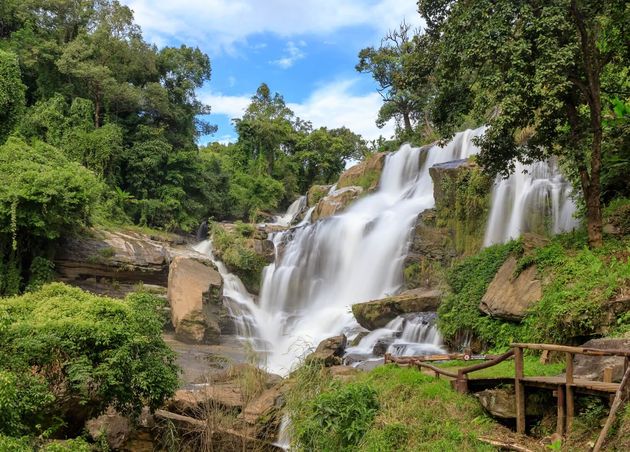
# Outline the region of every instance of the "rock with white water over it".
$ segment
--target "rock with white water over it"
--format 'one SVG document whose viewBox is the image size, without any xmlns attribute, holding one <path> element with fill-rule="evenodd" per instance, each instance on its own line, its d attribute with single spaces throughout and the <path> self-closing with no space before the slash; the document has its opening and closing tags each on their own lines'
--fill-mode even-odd
<svg viewBox="0 0 630 452">
<path fill-rule="evenodd" d="M 413 289 L 402 293 L 398 295 L 353 305 L 352 311 L 358 323 L 369 330 L 373 330 L 384 327 L 392 320 L 402 314 L 435 311 L 441 302 L 442 295 L 439 290 L 427 289 Z"/>
<path fill-rule="evenodd" d="M 177 256 L 172 261 L 169 270 L 168 298 L 171 308 L 172 323 L 175 328 L 178 339 L 195 343 L 218 343 L 218 337 L 221 333 L 219 325 L 219 312 L 222 305 L 220 298 L 222 283 L 222 278 L 210 260 L 183 256 Z"/>
<path fill-rule="evenodd" d="M 514 321 L 520 321 L 525 315 L 528 309 L 540 300 L 542 296 L 542 284 L 537 275 L 537 269 L 535 265 L 526 268 L 515 277 L 517 266 L 517 258 L 510 256 L 501 267 L 490 284 L 479 305 L 481 311 L 493 317 Z"/>
<path fill-rule="evenodd" d="M 609 367 L 612 368 L 612 377 L 614 382 L 620 382 L 623 376 L 624 366 L 624 358 L 616 356 L 597 356 L 575 355 L 574 360 L 574 377 L 579 378 L 602 381 L 604 369 Z M 605 350 L 630 350 L 630 338 L 622 339 L 623 338 L 616 339 L 603 338 L 599 339 L 592 339 L 581 345 L 581 347 Z"/>
<path fill-rule="evenodd" d="M 344 210 L 347 206 L 358 198 L 363 192 L 363 188 L 356 186 L 350 186 L 338 190 L 326 196 L 319 201 L 311 215 L 311 221 L 315 221 L 332 216 Z"/>
</svg>

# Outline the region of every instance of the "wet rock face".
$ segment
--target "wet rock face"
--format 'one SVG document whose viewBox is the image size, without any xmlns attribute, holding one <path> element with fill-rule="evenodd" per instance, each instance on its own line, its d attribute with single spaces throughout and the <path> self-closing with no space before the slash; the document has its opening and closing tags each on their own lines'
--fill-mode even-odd
<svg viewBox="0 0 630 452">
<path fill-rule="evenodd" d="M 69 237 L 61 245 L 55 259 L 55 268 L 61 281 L 78 286 L 94 293 L 118 297 L 123 297 L 126 293 L 131 292 L 138 283 L 166 287 L 171 250 L 175 243 L 159 241 L 146 235 L 133 232 L 96 230 L 92 229 L 88 235 Z"/>
<path fill-rule="evenodd" d="M 356 186 L 350 186 L 339 190 L 321 199 L 317 204 L 311 216 L 311 220 L 314 222 L 320 219 L 326 218 L 341 212 L 351 203 L 359 197 L 364 192 L 363 188 Z"/>
<path fill-rule="evenodd" d="M 219 323 L 222 313 L 222 278 L 210 260 L 205 260 L 193 257 L 176 256 L 170 265 L 168 283 L 168 297 L 171 308 L 172 323 L 175 328 L 177 339 L 187 343 L 218 343 L 221 330 Z"/>
<path fill-rule="evenodd" d="M 535 265 L 527 268 L 514 277 L 517 266 L 517 260 L 513 257 L 509 257 L 499 270 L 490 284 L 478 308 L 483 312 L 494 317 L 512 321 L 520 321 L 530 307 L 542 298 L 542 284 L 537 275 L 537 270 Z"/>
<path fill-rule="evenodd" d="M 436 311 L 440 303 L 442 295 L 440 291 L 427 289 L 414 289 L 402 293 L 398 295 L 368 302 L 356 304 L 352 306 L 353 313 L 358 323 L 365 328 L 369 330 L 373 330 L 384 327 L 388 323 L 399 315 L 411 313 Z"/>
<path fill-rule="evenodd" d="M 612 378 L 614 382 L 620 382 L 623 376 L 624 366 L 624 358 L 612 356 L 594 356 L 576 355 L 574 359 L 574 377 L 602 381 L 603 377 L 604 369 L 610 367 L 612 368 Z M 581 345 L 582 347 L 606 350 L 630 350 L 630 338 L 622 339 L 609 339 L 603 338 L 601 339 L 592 339 Z"/>
</svg>

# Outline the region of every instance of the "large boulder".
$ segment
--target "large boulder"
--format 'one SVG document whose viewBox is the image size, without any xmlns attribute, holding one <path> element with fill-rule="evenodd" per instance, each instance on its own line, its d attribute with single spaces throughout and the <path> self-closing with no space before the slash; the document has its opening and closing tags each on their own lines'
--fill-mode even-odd
<svg viewBox="0 0 630 452">
<path fill-rule="evenodd" d="M 502 419 L 512 419 L 516 418 L 516 397 L 513 389 L 488 389 L 475 394 L 475 395 L 485 410 L 489 412 L 494 417 Z M 526 416 L 542 416 L 545 411 L 545 404 L 539 395 L 532 393 L 528 393 L 526 404 Z"/>
<path fill-rule="evenodd" d="M 343 210 L 352 202 L 358 198 L 363 192 L 363 188 L 358 186 L 349 186 L 344 188 L 337 190 L 331 194 L 321 199 L 317 204 L 311 216 L 311 221 L 316 221 L 320 219 L 326 218 L 341 212 Z"/>
<path fill-rule="evenodd" d="M 376 153 L 366 158 L 366 159 L 342 173 L 337 184 L 338 188 L 354 186 L 359 186 L 368 191 L 374 191 L 378 186 L 379 180 L 383 169 L 387 153 Z"/>
<path fill-rule="evenodd" d="M 321 199 L 327 195 L 330 190 L 331 185 L 314 185 L 309 188 L 307 195 L 307 206 L 310 207 L 315 206 Z"/>
<path fill-rule="evenodd" d="M 168 297 L 171 308 L 172 323 L 175 328 L 177 338 L 185 342 L 200 343 L 218 343 L 218 338 L 221 332 L 219 325 L 219 312 L 222 305 L 220 298 L 222 283 L 222 278 L 210 260 L 184 256 L 177 256 L 172 261 L 169 270 Z"/>
<path fill-rule="evenodd" d="M 114 450 L 121 449 L 128 441 L 132 433 L 132 425 L 129 419 L 117 413 L 113 408 L 109 408 L 106 413 L 96 418 L 87 421 L 85 427 L 90 436 L 94 441 L 98 441 L 103 437 L 110 448 Z"/>
<path fill-rule="evenodd" d="M 137 284 L 166 287 L 168 278 L 168 269 L 172 247 L 181 242 L 174 236 L 169 238 L 170 242 L 160 238 L 129 231 L 112 231 L 92 229 L 85 234 L 66 237 L 60 245 L 54 261 L 58 279 L 69 284 L 77 286 L 94 293 L 117 297 L 123 297 L 134 289 Z"/>
<path fill-rule="evenodd" d="M 382 299 L 356 304 L 352 306 L 352 311 L 358 323 L 365 328 L 369 330 L 373 330 L 384 327 L 388 323 L 399 315 L 411 313 L 435 311 L 440 303 L 442 295 L 440 291 L 431 289 L 413 289 L 400 294 Z"/>
<path fill-rule="evenodd" d="M 515 277 L 517 266 L 517 261 L 515 257 L 509 257 L 499 270 L 490 284 L 479 305 L 479 309 L 490 316 L 512 321 L 520 321 L 525 315 L 528 309 L 542 298 L 542 284 L 537 275 L 537 269 L 535 265 L 529 267 L 523 270 Z"/>
<path fill-rule="evenodd" d="M 307 362 L 315 362 L 320 363 L 327 367 L 341 364 L 342 358 L 347 345 L 347 340 L 346 336 L 342 334 L 343 335 L 336 336 L 323 340 L 318 346 L 315 351 L 309 355 L 306 359 Z"/>
<path fill-rule="evenodd" d="M 613 369 L 612 376 L 614 382 L 620 382 L 623 376 L 624 364 L 624 358 L 613 356 L 597 356 L 575 355 L 574 360 L 574 377 L 579 378 L 602 381 L 604 369 L 609 367 Z M 599 339 L 592 339 L 583 344 L 582 347 L 599 349 L 604 350 L 630 350 L 630 338 L 622 339 L 614 339 L 603 338 Z"/>
</svg>

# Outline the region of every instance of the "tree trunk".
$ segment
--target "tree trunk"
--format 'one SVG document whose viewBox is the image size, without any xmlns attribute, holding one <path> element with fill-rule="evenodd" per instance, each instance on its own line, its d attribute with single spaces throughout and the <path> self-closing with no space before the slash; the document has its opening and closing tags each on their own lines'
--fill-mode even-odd
<svg viewBox="0 0 630 452">
<path fill-rule="evenodd" d="M 405 130 L 408 134 L 409 133 L 413 132 L 413 130 L 410 118 L 410 114 L 408 111 L 404 111 L 406 112 L 403 112 L 403 118 Z"/>
<path fill-rule="evenodd" d="M 602 246 L 603 242 L 602 233 L 602 220 L 600 198 L 600 189 L 599 184 L 593 184 L 589 190 L 588 190 L 586 202 L 587 208 L 587 222 L 588 240 L 590 248 L 596 248 Z"/>
</svg>

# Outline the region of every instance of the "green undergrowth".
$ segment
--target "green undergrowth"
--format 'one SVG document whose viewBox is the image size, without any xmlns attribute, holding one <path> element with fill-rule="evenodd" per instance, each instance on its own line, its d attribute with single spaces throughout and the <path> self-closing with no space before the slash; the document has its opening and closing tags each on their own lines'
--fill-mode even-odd
<svg viewBox="0 0 630 452">
<path fill-rule="evenodd" d="M 606 304 L 630 290 L 630 238 L 606 238 L 603 248 L 592 250 L 587 247 L 585 234 L 578 232 L 556 236 L 545 246 L 524 255 L 520 241 L 489 247 L 455 265 L 446 275 L 451 291 L 439 308 L 439 325 L 447 341 L 465 332 L 471 333 L 490 349 L 503 349 L 514 341 L 565 343 L 576 343 L 593 336 L 619 335 L 630 330 L 628 313 L 608 309 Z M 536 265 L 538 274 L 543 283 L 542 299 L 529 310 L 521 323 L 491 318 L 479 310 L 479 304 L 488 286 L 497 271 L 510 254 L 518 258 L 517 273 L 532 265 Z"/>
<path fill-rule="evenodd" d="M 304 365 L 291 376 L 291 388 L 287 396 L 287 407 L 292 420 L 294 447 L 298 450 L 321 451 L 443 451 L 447 450 L 468 451 L 490 451 L 495 449 L 478 441 L 477 437 L 491 432 L 496 424 L 487 417 L 473 397 L 459 394 L 452 390 L 449 382 L 425 375 L 412 368 L 401 368 L 391 365 L 382 366 L 369 372 L 361 373 L 348 382 L 332 381 L 325 369 L 312 365 Z"/>
<path fill-rule="evenodd" d="M 13 438 L 0 434 L 0 451 L 5 452 L 32 452 L 36 451 L 41 452 L 91 452 L 96 450 L 91 445 L 81 438 L 74 439 L 56 442 L 52 441 L 45 444 L 38 444 L 38 441 L 27 438 Z"/>
<path fill-rule="evenodd" d="M 524 356 L 524 372 L 525 376 L 555 376 L 563 372 L 565 368 L 565 364 L 560 362 L 545 364 L 541 363 L 538 356 Z M 515 375 L 515 367 L 514 360 L 507 360 L 488 368 L 473 372 L 467 375 L 471 378 L 513 378 Z M 469 367 L 476 364 L 479 364 L 486 361 L 474 360 L 469 361 L 457 360 L 454 360 L 436 364 L 437 367 L 447 368 L 450 370 Z"/>
<path fill-rule="evenodd" d="M 147 293 L 134 293 L 121 300 L 94 295 L 60 283 L 53 283 L 22 296 L 0 299 L 0 434 L 16 437 L 58 437 L 62 435 L 80 433 L 84 420 L 98 415 L 110 405 L 122 413 L 131 416 L 137 415 L 145 405 L 157 409 L 176 389 L 178 382 L 173 353 L 161 339 L 162 323 L 159 312 L 163 301 Z"/>
<path fill-rule="evenodd" d="M 460 333 L 469 332 L 484 343 L 494 347 L 504 347 L 510 344 L 518 334 L 518 326 L 514 324 L 489 317 L 483 314 L 479 309 L 479 304 L 489 285 L 496 273 L 511 253 L 520 253 L 523 248 L 519 240 L 505 244 L 495 245 L 484 249 L 476 255 L 471 256 L 456 264 L 447 274 L 446 279 L 451 291 L 444 299 L 438 310 L 439 326 L 440 330 L 447 341 L 453 341 Z"/>
<path fill-rule="evenodd" d="M 219 259 L 228 267 L 228 269 L 238 275 L 248 290 L 253 293 L 258 293 L 260 288 L 262 271 L 267 264 L 264 258 L 253 250 L 248 241 L 253 237 L 255 230 L 253 225 L 237 222 L 233 230 L 229 230 L 218 224 L 212 224 L 211 231 L 215 255 Z"/>
</svg>

